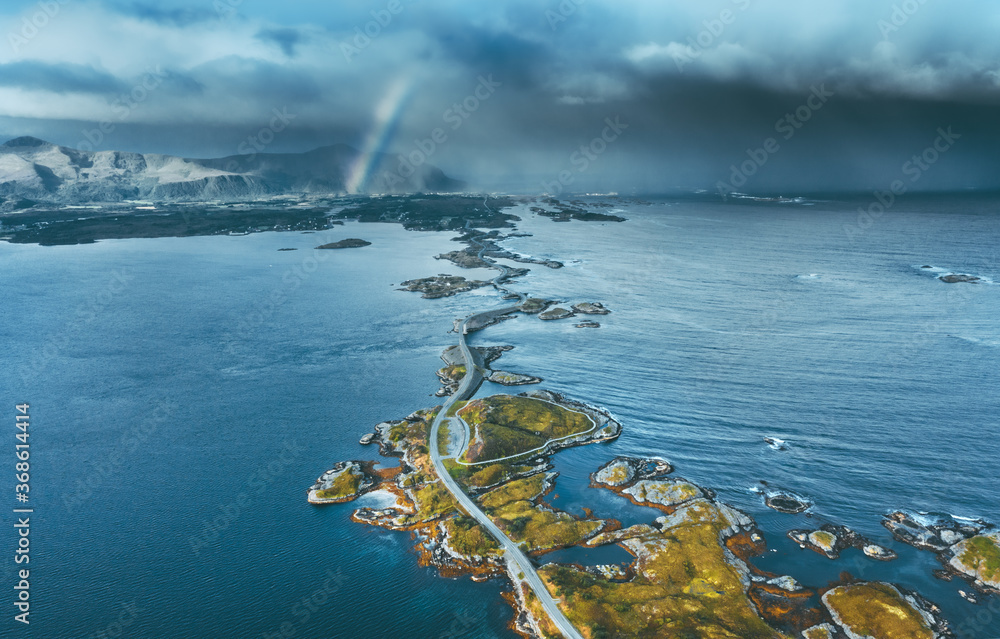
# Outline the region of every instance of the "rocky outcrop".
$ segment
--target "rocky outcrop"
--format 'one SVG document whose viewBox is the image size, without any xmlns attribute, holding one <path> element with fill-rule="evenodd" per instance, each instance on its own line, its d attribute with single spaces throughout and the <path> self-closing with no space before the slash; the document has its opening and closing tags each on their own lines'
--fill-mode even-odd
<svg viewBox="0 0 1000 639">
<path fill-rule="evenodd" d="M 506 386 L 515 386 L 537 384 L 545 380 L 541 378 L 503 371 L 492 371 L 486 379 L 491 382 L 500 384 Z"/>
<path fill-rule="evenodd" d="M 773 492 L 765 494 L 765 504 L 774 510 L 787 514 L 798 514 L 806 511 L 812 506 L 811 502 L 804 498 L 789 492 Z"/>
<path fill-rule="evenodd" d="M 426 299 L 437 299 L 454 295 L 490 285 L 489 281 L 469 280 L 461 276 L 454 276 L 446 274 L 442 274 L 437 276 L 405 281 L 401 283 L 402 288 L 398 290 L 422 293 L 422 297 Z"/>
<path fill-rule="evenodd" d="M 897 553 L 872 542 L 865 537 L 845 526 L 833 524 L 826 524 L 817 530 L 793 530 L 788 533 L 788 537 L 797 543 L 803 548 L 807 548 L 832 559 L 837 559 L 842 551 L 850 547 L 857 548 L 870 558 L 882 561 L 890 561 L 897 558 Z"/>
<path fill-rule="evenodd" d="M 339 463 L 319 477 L 314 485 L 308 489 L 308 502 L 315 504 L 342 503 L 352 501 L 375 487 L 378 482 L 365 469 L 362 462 L 348 461 Z"/>
<path fill-rule="evenodd" d="M 582 314 L 605 315 L 610 313 L 611 311 L 603 306 L 603 304 L 596 302 L 594 303 L 586 302 L 574 304 L 571 308 L 574 312 Z"/>
<path fill-rule="evenodd" d="M 349 238 L 315 247 L 318 249 L 334 249 L 357 248 L 363 247 L 372 245 L 370 244 L 372 243 L 362 239 L 354 238 Z"/>
<path fill-rule="evenodd" d="M 561 307 L 556 307 L 540 313 L 539 315 L 539 319 L 548 321 L 568 318 L 574 316 L 573 312 Z"/>
<path fill-rule="evenodd" d="M 995 594 L 1000 594 L 1000 531 L 987 534 L 980 535 L 958 542 L 947 551 L 948 565 L 959 573 L 973 580 L 973 584 L 982 591 L 990 590 Z"/>
</svg>

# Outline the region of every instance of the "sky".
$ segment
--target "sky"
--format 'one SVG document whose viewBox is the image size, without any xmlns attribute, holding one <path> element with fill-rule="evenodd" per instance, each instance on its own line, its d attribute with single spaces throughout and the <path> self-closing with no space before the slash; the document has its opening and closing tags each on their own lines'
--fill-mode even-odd
<svg viewBox="0 0 1000 639">
<path fill-rule="evenodd" d="M 181 0 L 7 0 L 0 11 L 0 138 L 30 135 L 69 147 L 215 157 L 258 151 L 298 152 L 337 142 L 422 160 L 476 187 L 531 192 L 619 191 L 648 193 L 697 188 L 758 193 L 891 189 L 895 182 L 914 190 L 1000 188 L 1000 3 L 990 0 L 848 0 L 827 2 L 778 0 L 521 0 L 486 2 L 447 0 L 340 0 L 336 1 Z"/>
</svg>

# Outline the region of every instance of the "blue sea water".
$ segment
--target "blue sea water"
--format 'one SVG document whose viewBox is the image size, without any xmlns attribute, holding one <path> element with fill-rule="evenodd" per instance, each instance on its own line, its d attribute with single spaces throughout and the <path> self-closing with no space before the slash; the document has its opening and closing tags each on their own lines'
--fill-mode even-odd
<svg viewBox="0 0 1000 639">
<path fill-rule="evenodd" d="M 452 319 L 502 303 L 489 288 L 438 301 L 395 290 L 401 280 L 459 270 L 432 256 L 454 249 L 453 234 L 408 232 L 395 225 L 350 223 L 332 234 L 268 233 L 245 236 L 106 241 L 72 248 L 0 244 L 1 413 L 13 424 L 15 402 L 31 403 L 31 637 L 88 637 L 119 629 L 128 637 L 512 637 L 502 584 L 443 579 L 417 564 L 410 536 L 350 523 L 351 506 L 311 507 L 303 497 L 312 480 L 338 460 L 376 457 L 356 441 L 375 424 L 434 404 L 439 351 L 454 342 Z M 534 234 L 505 242 L 512 250 L 566 262 L 562 270 L 537 266 L 513 288 L 570 302 L 600 301 L 613 310 L 595 330 L 521 316 L 475 335 L 474 343 L 515 345 L 495 366 L 546 378 L 543 386 L 610 409 L 626 426 L 618 442 L 563 451 L 554 459 L 560 474 L 553 502 L 575 513 L 585 506 L 629 525 L 658 515 L 587 486 L 589 473 L 618 454 L 666 456 L 678 471 L 756 517 L 772 548 L 758 565 L 820 587 L 845 571 L 914 588 L 940 605 L 955 625 L 983 611 L 957 596 L 964 584 L 933 579 L 936 557 L 892 542 L 878 521 L 896 507 L 1000 521 L 1000 423 L 1000 287 L 998 202 L 974 198 L 928 199 L 904 202 L 870 224 L 858 218 L 856 202 L 815 202 L 812 206 L 660 200 L 647 204 L 614 200 L 627 223 L 555 223 L 522 209 L 519 229 Z M 783 533 L 829 521 L 848 525 L 901 553 L 896 563 L 875 563 L 850 550 L 836 563 L 792 544 Z M 810 516 L 770 512 L 757 492 L 761 482 L 807 496 L 816 504 Z M 365 249 L 313 252 L 320 240 L 362 237 L 374 243 Z M 3 584 L 12 580 L 14 536 L 8 523 L 0 536 Z M 990 281 L 948 285 L 934 278 L 941 272 L 972 273 Z M 9 605 L 0 636 L 25 636 Z M 786 452 L 767 447 L 764 435 L 788 440 Z M 1 473 L 0 490 L 13 495 L 12 473 Z M 570 550 L 544 560 L 583 560 Z M 621 561 L 611 550 L 593 561 Z M 482 395 L 510 390 L 485 384 Z"/>
</svg>

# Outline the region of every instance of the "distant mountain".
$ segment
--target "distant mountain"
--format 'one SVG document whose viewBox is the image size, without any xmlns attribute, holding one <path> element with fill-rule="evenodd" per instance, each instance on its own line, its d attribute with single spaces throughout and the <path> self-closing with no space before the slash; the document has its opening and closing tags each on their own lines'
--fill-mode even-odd
<svg viewBox="0 0 1000 639">
<path fill-rule="evenodd" d="M 346 145 L 326 146 L 304 153 L 239 155 L 215 159 L 194 159 L 165 155 L 110 151 L 88 152 L 55 145 L 33 137 L 18 137 L 0 146 L 0 204 L 6 211 L 32 201 L 58 203 L 115 202 L 125 200 L 178 201 L 243 200 L 285 194 L 342 194 L 360 152 Z M 370 183 L 363 190 L 374 193 L 452 192 L 462 190 L 464 183 L 447 177 L 441 170 L 426 164 L 405 177 L 398 171 L 399 161 L 395 156 L 375 154 Z"/>
</svg>

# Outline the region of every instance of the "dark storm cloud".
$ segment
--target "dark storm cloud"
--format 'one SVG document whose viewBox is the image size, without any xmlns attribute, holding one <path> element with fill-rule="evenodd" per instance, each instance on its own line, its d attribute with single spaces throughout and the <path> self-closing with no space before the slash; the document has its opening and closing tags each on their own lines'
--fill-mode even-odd
<svg viewBox="0 0 1000 639">
<path fill-rule="evenodd" d="M 746 190 L 879 187 L 898 174 L 901 164 L 932 142 L 937 128 L 952 126 L 963 136 L 919 186 L 928 188 L 998 185 L 1000 124 L 994 114 L 1000 103 L 1000 7 L 986 1 L 852 0 L 823 4 L 743 0 L 639 0 L 626 4 L 609 0 L 516 0 L 492 4 L 437 0 L 400 0 L 391 13 L 387 1 L 268 3 L 227 0 L 232 18 L 222 20 L 211 1 L 165 0 L 159 3 L 69 4 L 44 35 L 49 43 L 23 45 L 24 60 L 0 59 L 0 87 L 32 88 L 37 95 L 7 95 L 0 113 L 7 130 L 19 127 L 43 138 L 47 121 L 54 132 L 105 116 L 106 106 L 74 95 L 112 93 L 134 85 L 149 68 L 160 68 L 163 80 L 107 144 L 194 155 L 226 154 L 276 108 L 290 108 L 297 118 L 273 145 L 286 152 L 334 142 L 360 143 L 387 118 L 398 124 L 390 148 L 404 154 L 436 127 L 448 127 L 448 141 L 435 150 L 430 162 L 484 187 L 518 178 L 532 189 L 573 166 L 574 153 L 602 133 L 607 118 L 620 118 L 629 128 L 574 177 L 574 188 L 712 187 L 772 137 L 781 147 L 747 179 Z M 501 85 L 452 130 L 443 116 L 473 93 L 481 75 Z M 807 108 L 814 91 L 833 93 L 818 109 Z M 385 104 L 402 81 L 409 85 L 402 102 Z M 357 54 L 344 58 L 343 43 L 357 47 Z"/>
<path fill-rule="evenodd" d="M 0 86 L 15 87 L 32 90 L 42 90 L 58 93 L 106 93 L 122 90 L 127 86 L 125 82 L 106 72 L 87 66 L 69 63 L 51 64 L 35 61 L 25 61 L 0 65 Z"/>
</svg>

